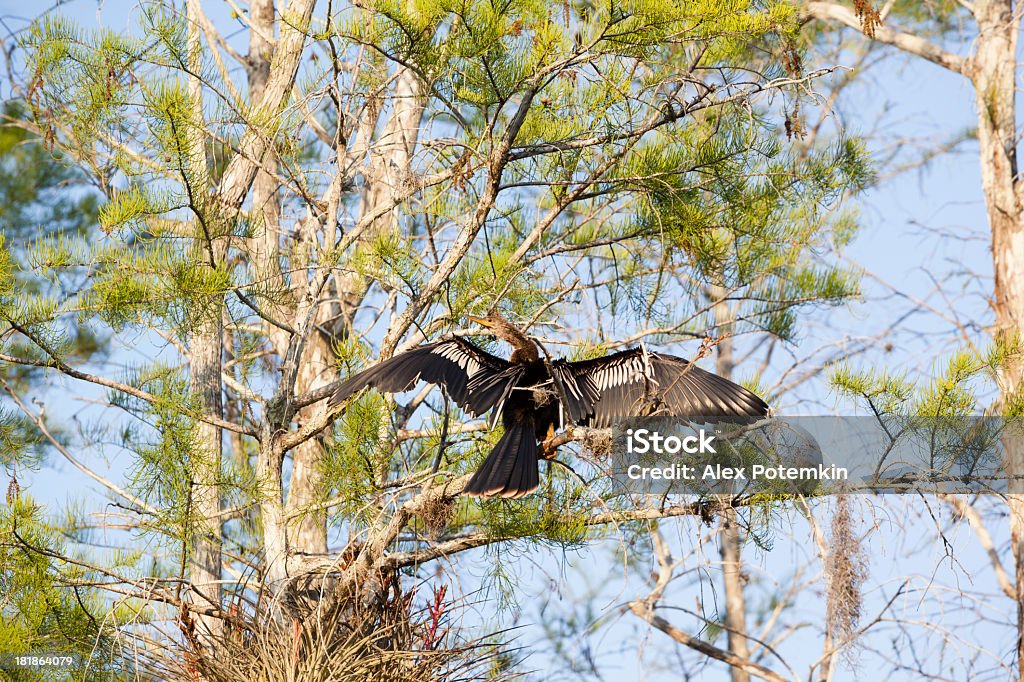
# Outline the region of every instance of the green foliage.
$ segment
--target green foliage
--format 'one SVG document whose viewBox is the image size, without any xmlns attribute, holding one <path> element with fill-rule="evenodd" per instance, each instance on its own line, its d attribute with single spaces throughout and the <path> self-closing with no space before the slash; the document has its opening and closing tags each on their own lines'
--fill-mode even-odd
<svg viewBox="0 0 1024 682">
<path fill-rule="evenodd" d="M 584 507 L 574 508 L 578 500 L 571 495 L 558 500 L 550 496 L 544 497 L 540 493 L 518 500 L 493 499 L 466 503 L 457 516 L 460 522 L 480 527 L 490 537 L 503 543 L 489 545 L 487 551 L 485 584 L 497 600 L 499 606 L 506 609 L 518 607 L 516 586 L 522 577 L 510 571 L 511 560 L 519 554 L 539 545 L 552 547 L 565 551 L 582 546 L 589 535 L 585 520 L 587 512 Z"/>
<path fill-rule="evenodd" d="M 345 520 L 357 519 L 368 521 L 374 510 L 369 508 L 366 503 L 369 497 L 378 490 L 386 474 L 390 473 L 390 454 L 382 438 L 387 438 L 388 428 L 384 399 L 376 392 L 369 392 L 350 403 L 334 431 L 330 440 L 324 443 L 324 450 L 320 463 L 324 475 L 318 495 L 322 501 L 336 495 L 340 501 L 336 512 Z"/>
<path fill-rule="evenodd" d="M 196 404 L 188 399 L 187 379 L 176 369 L 156 367 L 127 379 L 132 383 L 158 397 L 158 401 L 154 403 L 127 398 L 118 393 L 111 396 L 113 403 L 141 417 L 140 427 L 129 426 L 122 434 L 122 445 L 137 457 L 131 475 L 131 488 L 142 499 L 160 510 L 161 517 L 154 527 L 174 538 L 182 540 L 190 536 L 190 530 L 196 521 L 191 511 L 193 472 L 209 460 L 211 453 L 204 452 L 195 421 L 187 412 L 196 410 Z"/>
<path fill-rule="evenodd" d="M 34 74 L 27 100 L 36 117 L 43 124 L 44 138 L 50 140 L 55 136 L 58 125 L 64 128 L 80 149 L 89 148 L 102 132 L 116 132 L 121 123 L 118 118 L 119 107 L 128 97 L 128 84 L 132 82 L 129 71 L 141 50 L 141 43 L 112 30 L 101 30 L 86 34 L 64 17 L 50 14 L 45 16 L 25 34 L 22 45 L 34 55 Z M 55 120 L 52 112 L 65 109 L 60 103 L 64 98 L 76 102 L 75 115 L 69 119 Z"/>
<path fill-rule="evenodd" d="M 114 190 L 109 201 L 101 208 L 98 217 L 100 227 L 107 234 L 122 226 L 132 226 L 139 232 L 145 234 L 145 226 L 138 222 L 147 216 L 157 214 L 161 211 L 138 183 L 123 190 Z"/>
<path fill-rule="evenodd" d="M 11 246 L 23 244 L 36 234 L 81 235 L 93 225 L 99 202 L 96 195 L 77 187 L 84 179 L 82 175 L 69 167 L 66 160 L 47 148 L 41 141 L 22 127 L 7 124 L 0 126 L 0 231 Z M 3 104 L 0 121 L 20 120 L 24 115 L 24 107 L 17 101 L 9 100 Z"/>
<path fill-rule="evenodd" d="M 883 413 L 893 412 L 906 404 L 911 397 L 915 387 L 902 375 L 895 376 L 885 372 L 855 372 L 847 366 L 841 365 L 832 372 L 830 379 L 833 386 L 840 394 L 863 400 L 873 409 Z"/>
<path fill-rule="evenodd" d="M 83 293 L 79 304 L 82 316 L 97 316 L 117 331 L 129 326 L 160 324 L 176 330 L 183 338 L 193 330 L 206 324 L 217 315 L 225 294 L 232 286 L 232 274 L 226 267 L 209 267 L 199 252 L 181 250 L 174 240 L 151 237 L 140 237 L 131 244 L 98 251 L 93 256 L 96 260 L 91 289 Z"/>
<path fill-rule="evenodd" d="M 795 310 L 808 304 L 839 304 L 858 294 L 858 274 L 822 262 L 821 252 L 841 246 L 850 239 L 851 223 L 848 215 L 831 216 L 843 194 L 863 187 L 871 177 L 866 157 L 858 142 L 841 138 L 828 149 L 800 154 L 784 150 L 780 144 L 762 136 L 751 142 L 757 132 L 750 119 L 717 117 L 703 126 L 688 126 L 675 141 L 643 149 L 636 162 L 657 169 L 642 189 L 644 202 L 637 218 L 639 229 L 658 238 L 692 266 L 694 286 L 714 285 L 726 289 L 731 297 L 750 303 L 741 315 L 748 325 L 791 340 L 796 332 Z M 830 243 L 830 220 L 835 220 L 839 239 Z M 691 171 L 671 174 L 669 169 L 690 167 Z"/>
<path fill-rule="evenodd" d="M 962 349 L 954 353 L 944 363 L 938 363 L 923 385 L 909 381 L 905 375 L 893 375 L 884 371 L 854 371 L 844 364 L 834 369 L 830 378 L 832 384 L 840 396 L 846 396 L 866 405 L 875 415 L 888 415 L 957 418 L 981 414 L 978 392 L 992 384 L 1001 370 L 1011 362 L 1016 362 L 1021 350 L 1017 342 L 1000 340 L 983 349 Z M 1011 396 L 1001 413 L 1008 417 L 1019 416 L 1017 400 Z"/>
<path fill-rule="evenodd" d="M 132 468 L 128 473 L 130 491 L 157 510 L 158 518 L 147 520 L 147 529 L 166 540 L 183 542 L 208 531 L 207 521 L 195 513 L 193 508 L 198 471 L 209 471 L 213 454 L 206 449 L 198 433 L 199 402 L 188 392 L 188 380 L 179 369 L 157 365 L 125 376 L 125 381 L 155 396 L 155 401 L 145 401 L 113 392 L 110 397 L 111 403 L 134 415 L 138 421 L 127 426 L 121 434 L 121 447 L 133 454 Z M 246 467 L 214 467 L 220 470 L 219 478 L 204 484 L 216 486 L 225 497 L 240 496 L 244 499 L 253 499 L 256 484 Z"/>
<path fill-rule="evenodd" d="M 0 640 L 0 650 L 8 654 L 27 653 L 53 653 L 76 654 L 83 660 L 93 660 L 93 665 L 84 680 L 118 679 L 117 674 L 107 670 L 103 643 L 109 632 L 101 624 L 105 607 L 99 594 L 87 584 L 96 577 L 88 571 L 54 559 L 65 550 L 57 528 L 43 519 L 42 508 L 25 493 L 9 498 L 9 504 L 0 507 Z M 5 678 L 13 681 L 47 679 L 30 670 L 7 670 Z"/>
<path fill-rule="evenodd" d="M 0 408 L 0 464 L 9 469 L 16 469 L 15 464 L 30 467 L 38 466 L 43 452 L 43 441 L 42 436 L 31 422 L 22 415 Z"/>
<path fill-rule="evenodd" d="M 358 252 L 354 260 L 354 266 L 360 274 L 371 277 L 388 286 L 404 290 L 413 296 L 420 288 L 418 264 L 420 259 L 412 244 L 396 232 L 382 231 L 368 244 Z"/>
<path fill-rule="evenodd" d="M 967 475 L 978 469 L 993 471 L 1003 466 L 1002 440 L 1006 437 L 1017 439 L 1019 426 L 1014 418 L 1020 416 L 1017 400 L 1012 396 L 1001 408 L 1002 414 L 983 414 L 994 418 L 982 419 L 979 394 L 991 386 L 993 378 L 1011 362 L 1016 363 L 1020 350 L 1016 344 L 999 341 L 984 349 L 966 349 L 955 352 L 943 363 L 937 363 L 931 376 L 919 385 L 904 378 L 869 371 L 855 373 L 843 366 L 833 373 L 832 384 L 841 393 L 865 405 L 894 444 L 916 435 L 918 444 L 927 444 L 928 465 L 937 471 L 946 471 L 954 468 Z"/>
<path fill-rule="evenodd" d="M 528 539 L 538 542 L 544 542 L 566 548 L 579 545 L 586 539 L 587 529 L 582 514 L 575 513 L 567 503 L 552 505 L 539 494 L 520 500 L 488 500 L 481 502 L 482 523 L 490 537 L 506 539 Z"/>
<path fill-rule="evenodd" d="M 84 187 L 85 175 L 68 167 L 68 159 L 48 149 L 47 144 L 21 127 L 9 123 L 0 127 L 0 310 L 7 319 L 35 329 L 55 346 L 68 343 L 67 352 L 87 357 L 100 350 L 102 342 L 84 325 L 73 326 L 61 333 L 46 327 L 60 305 L 59 298 L 67 296 L 65 287 L 75 285 L 74 279 L 57 281 L 50 267 L 70 268 L 83 263 L 71 260 L 81 251 L 76 249 L 95 222 L 99 204 L 96 194 Z M 2 120 L 17 121 L 24 115 L 24 107 L 15 100 L 4 103 Z"/>
<path fill-rule="evenodd" d="M 512 303 L 506 312 L 514 317 L 540 307 L 550 295 L 545 282 L 523 267 L 522 261 L 514 257 L 518 244 L 513 233 L 503 231 L 495 236 L 486 252 L 465 259 L 449 281 L 451 313 L 456 318 L 469 314 L 484 314 L 491 306 L 501 302 Z"/>
</svg>

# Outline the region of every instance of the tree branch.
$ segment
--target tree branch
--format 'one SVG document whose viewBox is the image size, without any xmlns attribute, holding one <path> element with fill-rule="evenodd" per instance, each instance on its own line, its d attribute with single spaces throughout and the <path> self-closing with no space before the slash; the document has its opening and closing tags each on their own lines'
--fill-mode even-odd
<svg viewBox="0 0 1024 682">
<path fill-rule="evenodd" d="M 925 39 L 913 34 L 880 26 L 875 26 L 872 37 L 866 34 L 862 23 L 851 8 L 832 2 L 814 1 L 806 4 L 805 9 L 807 18 L 830 22 L 838 22 L 859 32 L 872 40 L 896 47 L 901 50 L 925 59 L 954 72 L 966 75 L 968 59 L 949 52 L 941 47 Z"/>
<path fill-rule="evenodd" d="M 68 365 L 54 355 L 50 355 L 51 361 L 46 361 L 12 356 L 5 354 L 0 354 L 0 362 L 6 362 L 26 366 L 55 369 L 70 377 L 105 387 L 131 396 L 152 404 L 158 402 L 158 397 L 148 392 L 125 383 L 90 374 L 76 369 Z M 258 432 L 254 429 L 244 427 L 229 421 L 210 415 L 190 415 L 203 422 L 238 433 L 258 438 Z M 46 347 L 41 348 L 47 352 Z"/>
<path fill-rule="evenodd" d="M 40 432 L 55 449 L 76 468 L 108 490 L 132 504 L 139 510 L 157 517 L 160 516 L 158 510 L 118 486 L 111 481 L 99 475 L 83 464 L 70 453 L 53 435 L 46 426 L 42 418 L 31 411 L 17 395 L 6 380 L 2 380 L 2 384 L 5 390 L 17 406 L 33 423 Z"/>
<path fill-rule="evenodd" d="M 974 531 L 992 566 L 1001 589 L 1010 599 L 1016 599 L 1016 591 L 1014 585 L 1004 567 L 990 535 L 978 511 L 960 495 L 938 495 L 940 499 L 951 505 L 969 524 Z"/>
<path fill-rule="evenodd" d="M 663 632 L 679 643 L 691 648 L 708 657 L 718 660 L 769 682 L 789 682 L 785 677 L 767 668 L 747 659 L 741 658 L 733 653 L 719 648 L 705 641 L 695 637 L 677 628 L 664 619 L 654 614 L 653 609 L 643 601 L 634 601 L 629 604 L 630 610 L 650 624 Z"/>
</svg>

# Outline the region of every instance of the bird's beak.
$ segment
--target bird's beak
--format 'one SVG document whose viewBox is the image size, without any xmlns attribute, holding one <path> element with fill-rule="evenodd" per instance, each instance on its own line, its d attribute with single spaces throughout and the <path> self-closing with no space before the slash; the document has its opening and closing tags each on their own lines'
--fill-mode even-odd
<svg viewBox="0 0 1024 682">
<path fill-rule="evenodd" d="M 491 323 L 487 319 L 471 315 L 466 315 L 466 318 L 472 322 L 479 324 L 487 328 L 491 328 Z"/>
</svg>

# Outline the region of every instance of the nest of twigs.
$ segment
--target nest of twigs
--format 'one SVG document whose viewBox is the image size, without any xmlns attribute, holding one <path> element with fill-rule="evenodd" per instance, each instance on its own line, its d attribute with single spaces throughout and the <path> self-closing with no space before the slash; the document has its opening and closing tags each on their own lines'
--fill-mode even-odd
<svg viewBox="0 0 1024 682">
<path fill-rule="evenodd" d="M 452 617 L 459 607 L 446 597 L 446 587 L 434 588 L 426 600 L 418 600 L 416 590 L 403 591 L 397 573 L 380 578 L 384 594 L 368 606 L 364 595 L 326 598 L 300 617 L 294 608 L 281 608 L 280 601 L 257 608 L 232 608 L 220 632 L 204 638 L 182 626 L 183 641 L 165 645 L 158 653 L 151 650 L 146 669 L 155 679 L 196 682 L 409 682 L 496 680 L 514 680 L 511 656 L 498 645 L 482 639 L 465 640 L 457 634 Z"/>
<path fill-rule="evenodd" d="M 613 441 L 611 429 L 584 429 L 580 441 L 582 446 L 594 459 L 604 459 L 608 457 L 612 451 L 613 447 Z"/>
<path fill-rule="evenodd" d="M 435 496 L 429 497 L 423 506 L 420 515 L 423 521 L 428 537 L 433 540 L 438 539 L 444 532 L 448 524 L 455 515 L 457 503 L 454 497 Z"/>
</svg>

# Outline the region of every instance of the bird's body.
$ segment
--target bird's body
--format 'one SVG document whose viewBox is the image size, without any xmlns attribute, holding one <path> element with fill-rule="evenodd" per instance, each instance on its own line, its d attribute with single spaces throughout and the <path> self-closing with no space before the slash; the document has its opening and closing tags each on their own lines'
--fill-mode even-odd
<svg viewBox="0 0 1024 682">
<path fill-rule="evenodd" d="M 656 414 L 692 418 L 759 416 L 767 414 L 769 406 L 748 390 L 694 366 L 684 359 L 636 348 L 582 362 L 544 361 L 535 343 L 494 312 L 486 318 L 471 318 L 489 328 L 515 349 L 507 362 L 456 336 L 404 352 L 350 377 L 338 388 L 330 401 L 334 406 L 368 385 L 387 393 L 409 390 L 418 380 L 441 385 L 456 402 L 475 417 L 493 409 L 492 422 L 500 415 L 505 432 L 464 490 L 470 495 L 516 497 L 529 493 L 539 485 L 538 463 L 541 443 L 567 420 L 581 426 L 607 428 L 618 418 Z"/>
</svg>

